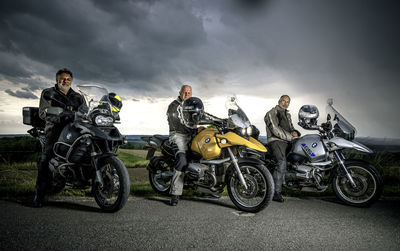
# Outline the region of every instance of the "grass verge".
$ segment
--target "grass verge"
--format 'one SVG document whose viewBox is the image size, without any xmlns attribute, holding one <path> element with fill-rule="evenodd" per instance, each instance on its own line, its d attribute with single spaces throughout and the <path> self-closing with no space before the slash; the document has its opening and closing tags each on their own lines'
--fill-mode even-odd
<svg viewBox="0 0 400 251">
<path fill-rule="evenodd" d="M 35 162 L 28 162 L 24 163 L 0 164 L 0 198 L 10 198 L 22 196 L 33 196 L 35 191 L 35 186 L 37 171 Z M 152 189 L 149 183 L 146 169 L 144 168 L 148 162 L 145 158 L 147 151 L 141 150 L 120 149 L 118 153 L 119 157 L 125 164 L 128 168 L 128 172 L 130 176 L 131 184 L 131 195 L 141 197 L 149 197 L 158 195 Z M 400 166 L 390 166 L 388 167 L 380 168 L 385 184 L 383 194 L 384 197 L 400 197 L 400 185 L 399 181 L 400 173 Z M 288 190 L 283 190 L 282 194 L 285 196 L 298 197 L 303 197 L 334 196 L 333 188 L 328 188 L 328 190 L 321 193 L 296 191 Z M 90 196 L 90 189 L 83 190 L 77 189 L 73 189 L 68 187 L 62 192 L 56 195 L 61 196 Z M 194 196 L 201 194 L 194 191 L 184 191 L 184 196 Z M 226 188 L 222 195 L 227 196 Z"/>
</svg>

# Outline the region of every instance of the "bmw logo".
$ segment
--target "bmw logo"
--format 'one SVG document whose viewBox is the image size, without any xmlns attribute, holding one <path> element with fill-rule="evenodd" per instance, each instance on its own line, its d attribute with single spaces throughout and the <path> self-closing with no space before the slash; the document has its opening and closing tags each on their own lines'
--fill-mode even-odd
<svg viewBox="0 0 400 251">
<path fill-rule="evenodd" d="M 211 139 L 210 138 L 206 138 L 205 141 L 205 143 L 209 143 Z"/>
<path fill-rule="evenodd" d="M 66 139 L 69 140 L 71 138 L 72 134 L 70 133 L 69 132 L 66 136 Z"/>
<path fill-rule="evenodd" d="M 318 144 L 315 142 L 312 144 L 312 148 L 315 148 Z"/>
</svg>

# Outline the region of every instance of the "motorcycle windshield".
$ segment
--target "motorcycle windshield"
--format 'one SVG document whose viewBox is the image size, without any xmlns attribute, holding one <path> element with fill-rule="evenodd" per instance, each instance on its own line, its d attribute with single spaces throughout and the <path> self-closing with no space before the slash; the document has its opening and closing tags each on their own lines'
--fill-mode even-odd
<svg viewBox="0 0 400 251">
<path fill-rule="evenodd" d="M 333 106 L 333 100 L 328 100 L 328 104 L 326 108 L 327 115 L 330 116 L 331 121 L 333 128 L 333 133 L 337 136 L 345 138 L 349 140 L 355 139 L 354 138 L 357 132 L 355 127 L 342 116 Z"/>
<path fill-rule="evenodd" d="M 227 101 L 226 103 L 226 107 L 228 112 L 229 120 L 228 120 L 230 124 L 234 125 L 234 127 L 244 128 L 248 128 L 251 124 L 249 120 L 244 112 L 238 105 L 236 96 L 230 96 Z"/>
<path fill-rule="evenodd" d="M 83 96 L 84 97 L 89 108 L 89 113 L 95 108 L 99 107 L 99 105 L 106 105 L 106 108 L 110 106 L 108 102 L 104 100 L 101 100 L 104 96 L 108 94 L 108 90 L 105 88 L 99 86 L 93 85 L 78 85 L 78 90 Z"/>
</svg>

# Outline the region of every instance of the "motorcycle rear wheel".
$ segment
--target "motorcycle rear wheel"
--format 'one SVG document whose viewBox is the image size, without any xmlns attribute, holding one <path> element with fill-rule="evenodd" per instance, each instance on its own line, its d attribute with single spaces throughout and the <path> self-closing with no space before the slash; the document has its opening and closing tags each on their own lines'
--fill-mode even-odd
<svg viewBox="0 0 400 251">
<path fill-rule="evenodd" d="M 266 207 L 270 202 L 272 198 L 274 189 L 274 184 L 273 179 L 270 173 L 265 166 L 261 165 L 243 165 L 239 167 L 248 187 L 246 190 L 241 183 L 238 176 L 234 170 L 228 175 L 227 180 L 227 187 L 229 196 L 233 203 L 242 211 L 255 213 L 260 211 Z"/>
<path fill-rule="evenodd" d="M 153 171 L 149 171 L 149 181 L 153 190 L 159 194 L 162 195 L 169 195 L 169 193 L 171 185 L 172 175 L 171 178 L 170 178 L 163 176 L 164 173 L 168 171 L 168 167 L 165 165 L 167 165 L 164 160 L 163 157 L 154 157 L 155 159 L 151 160 L 149 164 L 151 163 L 155 165 L 157 165 L 151 170 Z"/>
<path fill-rule="evenodd" d="M 348 170 L 357 186 L 353 188 L 347 177 L 343 175 L 341 176 L 336 175 L 333 179 L 332 183 L 334 192 L 339 199 L 345 203 L 352 206 L 361 207 L 365 207 L 370 205 L 374 202 L 379 199 L 383 189 L 383 184 L 382 179 L 379 173 L 373 166 L 369 164 L 364 162 L 353 161 L 345 163 Z"/>
<path fill-rule="evenodd" d="M 101 172 L 103 180 L 104 185 L 102 187 L 94 182 L 93 183 L 92 191 L 96 202 L 103 211 L 108 212 L 115 212 L 123 208 L 127 201 L 129 196 L 130 190 L 130 182 L 128 173 L 126 168 L 122 161 L 115 157 L 109 157 L 111 158 L 106 158 L 99 161 L 99 168 Z"/>
</svg>

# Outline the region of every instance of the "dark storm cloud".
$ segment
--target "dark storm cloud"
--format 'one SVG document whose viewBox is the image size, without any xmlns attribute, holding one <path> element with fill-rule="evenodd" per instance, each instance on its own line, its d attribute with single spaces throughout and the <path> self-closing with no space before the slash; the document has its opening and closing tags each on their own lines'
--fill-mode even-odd
<svg viewBox="0 0 400 251">
<path fill-rule="evenodd" d="M 6 93 L 12 96 L 25 99 L 37 99 L 39 98 L 28 89 L 23 88 L 22 90 L 13 91 L 9 89 L 5 90 Z"/>
<path fill-rule="evenodd" d="M 67 2 L 59 0 L 44 0 L 40 2 L 3 0 L 0 5 L 0 80 L 6 80 L 18 86 L 28 86 L 26 93 L 48 87 L 58 69 L 66 66 L 74 72 L 74 84 L 96 82 L 116 90 L 131 98 L 149 96 L 156 101 L 156 97 L 176 96 L 180 85 L 186 83 L 192 84 L 194 94 L 206 97 L 232 92 L 269 98 L 279 97 L 283 92 L 292 95 L 294 102 L 297 97 L 309 97 L 313 99 L 331 97 L 340 100 L 343 107 L 370 120 L 383 121 L 387 124 L 386 131 L 397 131 L 399 119 L 384 112 L 399 107 L 400 54 L 400 4 L 396 1 L 332 1 L 306 0 L 292 1 L 260 0 L 144 1 L 71 0 Z"/>
<path fill-rule="evenodd" d="M 183 72 L 195 68 L 189 63 L 182 64 L 175 61 L 183 51 L 195 48 L 205 42 L 206 35 L 203 29 L 201 20 L 193 14 L 191 8 L 182 1 L 168 1 L 168 3 L 152 1 L 73 1 L 66 4 L 62 1 L 47 0 L 40 3 L 29 2 L 1 1 L 0 10 L 2 28 L 0 49 L 2 53 L 7 54 L 11 57 L 22 55 L 46 65 L 51 65 L 53 70 L 66 66 L 74 71 L 76 78 L 85 81 L 93 81 L 112 85 L 123 84 L 139 89 L 154 89 L 154 85 L 167 82 Z M 37 72 L 25 70 L 26 66 L 12 60 L 5 60 L 1 63 L 6 65 L 0 71 L 3 75 L 12 77 L 31 76 Z"/>
</svg>

